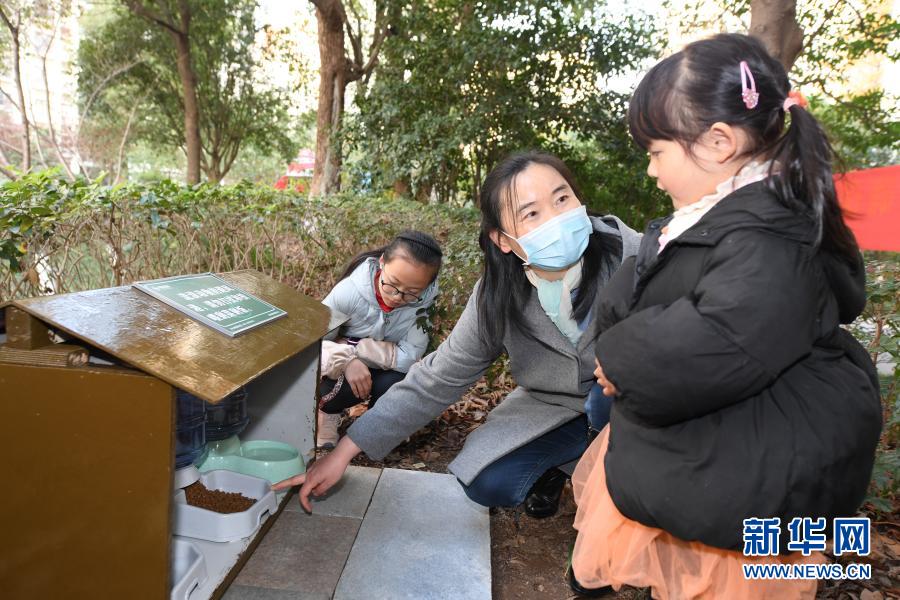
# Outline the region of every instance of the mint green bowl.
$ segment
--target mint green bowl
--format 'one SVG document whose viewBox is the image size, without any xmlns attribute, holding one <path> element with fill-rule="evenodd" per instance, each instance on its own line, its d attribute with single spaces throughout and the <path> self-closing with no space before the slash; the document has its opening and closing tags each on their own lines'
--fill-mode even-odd
<svg viewBox="0 0 900 600">
<path fill-rule="evenodd" d="M 210 443 L 207 457 L 198 467 L 201 472 L 224 469 L 266 479 L 272 484 L 305 472 L 305 465 L 297 449 L 286 443 L 268 440 L 256 440 L 240 443 L 236 435 L 226 440 Z"/>
</svg>

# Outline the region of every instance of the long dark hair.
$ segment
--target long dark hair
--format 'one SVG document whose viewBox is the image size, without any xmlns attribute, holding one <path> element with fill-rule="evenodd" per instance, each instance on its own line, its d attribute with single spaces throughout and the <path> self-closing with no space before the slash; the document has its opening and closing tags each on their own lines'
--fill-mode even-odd
<svg viewBox="0 0 900 600">
<path fill-rule="evenodd" d="M 479 197 L 482 216 L 479 243 L 484 255 L 484 266 L 477 297 L 477 305 L 482 339 L 495 345 L 503 338 L 508 324 L 533 337 L 532 329 L 526 322 L 524 316 L 525 303 L 533 288 L 524 273 L 522 260 L 513 253 L 503 253 L 491 240 L 491 233 L 501 230 L 501 215 L 503 211 L 515 212 L 507 200 L 513 198 L 513 188 L 516 176 L 532 164 L 542 164 L 555 169 L 566 181 L 580 202 L 582 197 L 571 173 L 562 160 L 550 154 L 533 151 L 511 155 L 499 163 L 486 177 L 481 188 Z M 591 235 L 583 257 L 581 283 L 573 303 L 573 318 L 578 322 L 586 317 L 601 284 L 602 266 L 614 264 L 621 260 L 621 241 L 615 236 L 594 231 Z"/>
<path fill-rule="evenodd" d="M 782 203 L 808 215 L 815 221 L 818 230 L 817 243 L 852 263 L 857 261 L 859 251 L 854 236 L 844 222 L 834 189 L 832 166 L 835 154 L 822 127 L 808 111 L 796 105 L 789 108 L 790 125 L 785 128 L 785 112 L 782 106 L 791 88 L 787 75 L 781 63 L 769 55 L 759 40 L 742 34 L 721 34 L 689 44 L 681 51 L 661 61 L 650 70 L 637 87 L 630 101 L 628 116 L 630 132 L 637 144 L 646 150 L 652 140 L 668 140 L 680 143 L 690 155 L 693 144 L 717 121 L 742 129 L 750 138 L 749 156 L 773 159 L 772 168 L 780 164 L 781 173 L 770 172 L 769 184 Z M 759 94 L 757 107 L 748 109 L 742 100 L 740 61 L 747 61 Z"/>
<path fill-rule="evenodd" d="M 415 230 L 403 230 L 390 243 L 382 247 L 360 253 L 351 259 L 338 281 L 348 278 L 356 268 L 369 258 L 377 258 L 383 255 L 385 262 L 390 262 L 398 253 L 402 253 L 417 263 L 428 266 L 433 268 L 431 283 L 435 280 L 441 267 L 443 254 L 439 244 L 434 237 L 424 232 Z"/>
</svg>

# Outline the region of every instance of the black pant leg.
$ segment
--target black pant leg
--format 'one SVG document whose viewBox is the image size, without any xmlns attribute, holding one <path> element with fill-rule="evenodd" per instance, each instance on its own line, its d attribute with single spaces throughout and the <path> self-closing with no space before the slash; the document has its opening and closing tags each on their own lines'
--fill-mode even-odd
<svg viewBox="0 0 900 600">
<path fill-rule="evenodd" d="M 320 404 L 319 408 L 324 412 L 330 414 L 338 414 L 347 408 L 351 407 L 360 402 L 354 395 L 350 384 L 344 380 L 337 394 L 328 401 Z M 337 382 L 329 378 L 324 378 L 319 385 L 319 392 L 320 398 L 325 396 L 332 391 Z"/>
<path fill-rule="evenodd" d="M 371 406 L 393 385 L 404 378 L 406 374 L 391 370 L 370 369 L 372 379 L 371 400 L 368 406 Z M 340 389 L 337 394 L 326 403 L 320 405 L 320 409 L 329 414 L 336 414 L 361 402 L 353 393 L 352 388 L 347 381 L 343 381 Z M 320 398 L 333 390 L 336 381 L 325 377 L 319 385 Z"/>
<path fill-rule="evenodd" d="M 383 394 L 395 384 L 404 379 L 406 374 L 404 373 L 392 370 L 387 370 L 371 369 L 373 383 L 372 384 L 371 399 L 368 407 L 372 407 Z"/>
</svg>

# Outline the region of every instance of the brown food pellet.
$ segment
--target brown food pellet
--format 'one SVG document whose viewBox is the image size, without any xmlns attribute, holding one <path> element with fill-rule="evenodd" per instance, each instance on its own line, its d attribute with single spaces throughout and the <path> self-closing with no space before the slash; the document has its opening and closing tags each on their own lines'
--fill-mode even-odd
<svg viewBox="0 0 900 600">
<path fill-rule="evenodd" d="M 187 504 L 197 507 L 225 514 L 242 512 L 250 508 L 256 501 L 237 492 L 228 492 L 207 489 L 201 482 L 198 481 L 184 488 L 186 496 Z"/>
</svg>

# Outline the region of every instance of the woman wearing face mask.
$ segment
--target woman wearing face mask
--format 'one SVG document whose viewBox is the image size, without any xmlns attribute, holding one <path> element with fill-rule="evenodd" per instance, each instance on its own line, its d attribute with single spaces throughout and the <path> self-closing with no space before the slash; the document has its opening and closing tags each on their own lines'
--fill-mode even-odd
<svg viewBox="0 0 900 600">
<path fill-rule="evenodd" d="M 487 176 L 480 192 L 481 219 L 480 245 L 485 257 L 483 273 L 453 331 L 437 350 L 411 367 L 405 379 L 391 387 L 374 407 L 354 422 L 335 450 L 312 465 L 306 474 L 275 484 L 275 490 L 301 484 L 300 503 L 310 511 L 309 494 L 321 495 L 339 480 L 352 458 L 361 451 L 378 461 L 397 445 L 457 401 L 501 354 L 508 353 L 511 372 L 518 385 L 489 415 L 485 423 L 469 435 L 462 450 L 449 467 L 471 499 L 485 506 L 516 506 L 524 502 L 527 514 L 540 518 L 555 514 L 565 477 L 556 467 L 579 458 L 588 444 L 588 423 L 584 413 L 585 398 L 592 392 L 594 363 L 591 335 L 593 318 L 591 307 L 599 290 L 624 259 L 636 253 L 640 236 L 615 217 L 589 218 L 568 168 L 556 157 L 541 153 L 527 153 L 508 157 Z M 598 430 L 606 423 L 590 423 Z"/>
</svg>

